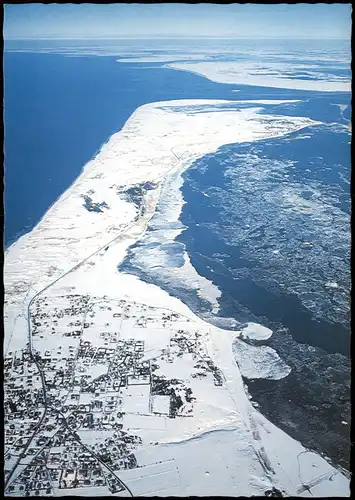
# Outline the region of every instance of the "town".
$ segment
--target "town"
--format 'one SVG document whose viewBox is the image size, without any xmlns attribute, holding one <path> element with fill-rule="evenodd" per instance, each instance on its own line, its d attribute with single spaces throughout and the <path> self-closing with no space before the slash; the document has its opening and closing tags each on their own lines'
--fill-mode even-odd
<svg viewBox="0 0 355 500">
<path fill-rule="evenodd" d="M 156 308 L 130 301 L 77 295 L 39 297 L 32 305 L 30 310 L 31 326 L 30 344 L 23 351 L 9 352 L 4 363 L 5 383 L 5 469 L 6 493 L 13 496 L 51 496 L 56 489 L 65 492 L 81 488 L 106 488 L 110 494 L 124 492 L 127 488 L 119 478 L 119 471 L 138 468 L 135 450 L 147 443 L 139 429 L 135 433 L 130 429 L 132 418 L 149 418 L 155 421 L 193 417 L 196 398 L 191 387 L 191 381 L 208 377 L 215 386 L 223 386 L 223 375 L 206 352 L 205 340 L 207 332 L 194 327 L 193 322 L 181 315 L 165 309 Z"/>
</svg>

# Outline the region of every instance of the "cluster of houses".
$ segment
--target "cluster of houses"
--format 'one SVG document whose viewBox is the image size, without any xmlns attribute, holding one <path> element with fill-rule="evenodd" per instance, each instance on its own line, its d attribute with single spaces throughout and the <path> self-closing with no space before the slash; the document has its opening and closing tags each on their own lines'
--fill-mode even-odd
<svg viewBox="0 0 355 500">
<path fill-rule="evenodd" d="M 192 416 L 194 399 L 191 388 L 181 381 L 157 375 L 159 358 L 172 364 L 178 355 L 192 354 L 195 364 L 195 376 L 204 376 L 212 372 L 216 386 L 223 383 L 220 372 L 205 353 L 201 333 L 174 328 L 167 346 L 155 359 L 145 359 L 145 341 L 140 339 L 120 339 L 120 331 L 105 323 L 98 335 L 99 341 L 91 342 L 83 332 L 95 325 L 95 310 L 89 307 L 89 296 L 65 296 L 66 307 L 50 307 L 48 298 L 42 298 L 32 306 L 32 332 L 34 337 L 33 358 L 28 348 L 16 353 L 8 352 L 4 362 L 5 384 L 5 418 L 7 463 L 13 464 L 17 456 L 25 450 L 26 466 L 7 487 L 7 494 L 44 496 L 53 494 L 53 489 L 70 489 L 106 486 L 113 494 L 123 489 L 114 471 L 138 467 L 134 451 L 142 442 L 141 438 L 124 431 L 123 424 L 126 412 L 136 411 L 135 397 L 140 405 L 146 397 L 145 410 L 148 414 L 171 418 Z M 117 323 L 128 321 L 136 328 L 148 329 L 151 324 L 164 328 L 179 320 L 179 314 L 121 300 L 110 304 L 99 305 L 105 321 L 105 311 L 109 311 Z M 66 347 L 56 340 L 55 348 L 45 347 L 37 351 L 42 335 L 78 337 L 66 341 Z M 81 436 L 86 432 L 101 438 L 83 445 Z M 57 323 L 61 321 L 67 325 L 60 330 Z M 5 465 L 5 474 L 11 470 Z M 45 379 L 45 392 L 41 386 Z"/>
</svg>

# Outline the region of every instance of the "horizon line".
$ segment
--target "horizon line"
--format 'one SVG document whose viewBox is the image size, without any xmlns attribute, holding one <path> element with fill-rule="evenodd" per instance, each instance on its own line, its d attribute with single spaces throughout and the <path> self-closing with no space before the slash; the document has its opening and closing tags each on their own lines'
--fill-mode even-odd
<svg viewBox="0 0 355 500">
<path fill-rule="evenodd" d="M 164 40 L 179 39 L 228 39 L 251 40 L 345 40 L 351 41 L 351 38 L 345 37 L 247 37 L 243 36 L 203 35 L 197 35 L 193 36 L 189 35 L 140 35 L 134 36 L 130 35 L 112 36 L 62 36 L 58 35 L 52 36 L 45 35 L 45 36 L 12 37 L 3 36 L 4 41 L 48 40 L 113 40 L 136 39 L 145 40 L 160 39 Z"/>
</svg>

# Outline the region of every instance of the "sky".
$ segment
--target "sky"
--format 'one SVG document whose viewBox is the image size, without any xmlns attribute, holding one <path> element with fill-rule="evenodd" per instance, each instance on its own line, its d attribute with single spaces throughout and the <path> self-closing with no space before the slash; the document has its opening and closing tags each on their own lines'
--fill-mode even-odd
<svg viewBox="0 0 355 500">
<path fill-rule="evenodd" d="M 4 39 L 69 38 L 99 38 L 183 36 L 209 36 L 247 38 L 333 38 L 351 39 L 351 4 L 276 4 L 272 5 L 260 4 L 169 4 L 165 3 L 159 4 L 34 4 L 5 4 L 4 19 Z"/>
</svg>

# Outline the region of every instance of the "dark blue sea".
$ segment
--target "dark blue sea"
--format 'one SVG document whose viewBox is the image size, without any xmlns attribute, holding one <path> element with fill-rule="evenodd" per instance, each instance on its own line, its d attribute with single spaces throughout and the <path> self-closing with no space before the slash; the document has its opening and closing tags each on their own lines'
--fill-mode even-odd
<svg viewBox="0 0 355 500">
<path fill-rule="evenodd" d="M 195 74 L 163 68 L 158 64 L 119 64 L 114 56 L 69 56 L 45 53 L 4 52 L 5 102 L 5 247 L 35 226 L 48 209 L 79 175 L 82 169 L 114 132 L 119 131 L 138 106 L 149 102 L 179 99 L 303 99 L 300 103 L 264 106 L 264 113 L 304 116 L 324 122 L 281 138 L 224 146 L 215 153 L 199 159 L 184 175 L 183 195 L 185 202 L 180 220 L 185 228 L 177 240 L 188 253 L 192 263 L 200 275 L 213 282 L 221 291 L 219 316 L 235 318 L 238 322 L 257 321 L 273 329 L 274 334 L 267 342 L 292 369 L 290 376 L 280 380 L 246 380 L 253 399 L 273 422 L 307 446 L 327 455 L 336 463 L 348 467 L 349 428 L 341 422 L 349 420 L 349 272 L 350 157 L 349 134 L 345 127 L 350 118 L 350 95 L 345 93 L 326 93 L 234 85 L 217 84 Z M 158 284 L 186 302 L 198 313 L 200 305 L 194 296 L 182 288 L 172 290 L 167 283 L 126 263 L 124 268 Z M 348 105 L 343 113 L 338 105 Z"/>
</svg>

